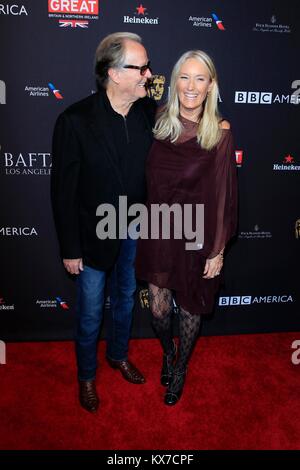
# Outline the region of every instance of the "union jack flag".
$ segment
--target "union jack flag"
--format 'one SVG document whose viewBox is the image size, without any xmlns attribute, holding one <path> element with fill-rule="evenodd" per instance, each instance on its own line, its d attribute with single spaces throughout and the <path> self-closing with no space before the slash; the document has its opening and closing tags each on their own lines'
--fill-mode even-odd
<svg viewBox="0 0 300 470">
<path fill-rule="evenodd" d="M 88 28 L 88 21 L 69 20 L 59 20 L 59 26 L 62 27 L 70 27 L 74 28 L 78 27 L 83 28 Z"/>
</svg>

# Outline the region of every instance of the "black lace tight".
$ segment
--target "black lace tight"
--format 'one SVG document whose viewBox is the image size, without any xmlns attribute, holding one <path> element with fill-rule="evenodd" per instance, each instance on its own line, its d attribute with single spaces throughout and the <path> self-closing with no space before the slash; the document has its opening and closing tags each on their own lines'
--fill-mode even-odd
<svg viewBox="0 0 300 470">
<path fill-rule="evenodd" d="M 170 290 L 165 288 L 160 288 L 150 284 L 149 287 L 149 295 L 150 307 L 152 314 L 152 325 L 155 331 L 161 342 L 165 354 L 169 354 L 173 350 L 171 314 L 172 314 L 172 295 Z"/>
<path fill-rule="evenodd" d="M 180 341 L 179 348 L 179 354 L 177 362 L 174 370 L 180 371 L 184 370 L 186 367 L 194 346 L 199 333 L 200 326 L 201 322 L 201 315 L 192 315 L 187 311 L 180 307 L 179 322 L 179 337 Z"/>
<path fill-rule="evenodd" d="M 151 284 L 150 283 L 149 290 L 150 308 L 153 314 L 152 323 L 155 331 L 161 342 L 163 349 L 166 354 L 170 354 L 173 350 L 172 333 L 172 324 L 171 319 L 172 315 L 172 294 L 170 290 L 165 288 L 160 288 Z M 179 322 L 179 352 L 175 370 L 180 371 L 185 370 L 199 332 L 201 321 L 201 315 L 192 315 L 187 311 L 180 307 Z"/>
</svg>

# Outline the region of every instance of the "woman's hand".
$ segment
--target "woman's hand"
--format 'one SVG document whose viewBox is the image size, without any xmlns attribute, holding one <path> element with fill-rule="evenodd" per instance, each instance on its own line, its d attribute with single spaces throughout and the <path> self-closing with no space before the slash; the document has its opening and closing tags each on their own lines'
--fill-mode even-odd
<svg viewBox="0 0 300 470">
<path fill-rule="evenodd" d="M 206 260 L 205 268 L 204 269 L 203 278 L 207 279 L 211 279 L 219 275 L 221 270 L 223 266 L 223 249 L 218 255 L 213 258 L 209 259 Z"/>
</svg>

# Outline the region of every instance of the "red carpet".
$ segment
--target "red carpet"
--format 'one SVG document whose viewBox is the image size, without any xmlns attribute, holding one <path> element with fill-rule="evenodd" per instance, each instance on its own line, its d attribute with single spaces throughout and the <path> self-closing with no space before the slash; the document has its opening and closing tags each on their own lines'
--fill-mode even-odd
<svg viewBox="0 0 300 470">
<path fill-rule="evenodd" d="M 146 385 L 133 385 L 124 381 L 118 371 L 110 369 L 104 361 L 104 343 L 101 342 L 99 354 L 100 366 L 97 385 L 101 400 L 101 407 L 97 415 L 91 415 L 80 408 L 77 402 L 77 388 L 73 346 L 71 342 L 49 343 L 20 343 L 7 345 L 7 364 L 0 366 L 1 389 L 0 402 L 0 449 L 129 449 L 194 449 L 300 449 L 300 365 L 292 365 L 291 358 L 293 341 L 300 338 L 300 333 L 282 333 L 280 334 L 252 335 L 200 338 L 190 364 L 184 396 L 175 408 L 166 407 L 162 400 L 164 390 L 159 383 L 161 353 L 157 340 L 132 340 L 131 345 L 131 357 L 147 377 Z"/>
</svg>

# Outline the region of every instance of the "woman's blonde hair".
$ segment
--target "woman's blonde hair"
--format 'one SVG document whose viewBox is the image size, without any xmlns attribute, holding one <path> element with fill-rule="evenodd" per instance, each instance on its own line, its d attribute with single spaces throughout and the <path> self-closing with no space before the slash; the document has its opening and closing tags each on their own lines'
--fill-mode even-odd
<svg viewBox="0 0 300 470">
<path fill-rule="evenodd" d="M 180 105 L 177 90 L 177 81 L 181 67 L 186 60 L 191 59 L 196 59 L 207 67 L 212 85 L 211 89 L 203 103 L 203 110 L 197 131 L 197 141 L 205 150 L 210 150 L 216 146 L 220 139 L 221 135 L 221 131 L 219 126 L 220 116 L 218 109 L 218 103 L 219 91 L 216 70 L 211 58 L 204 52 L 200 50 L 192 50 L 183 54 L 174 66 L 171 77 L 170 90 L 169 98 L 157 120 L 154 130 L 155 137 L 159 140 L 164 140 L 169 139 L 173 144 L 177 140 L 182 131 L 182 125 L 179 118 Z"/>
</svg>

